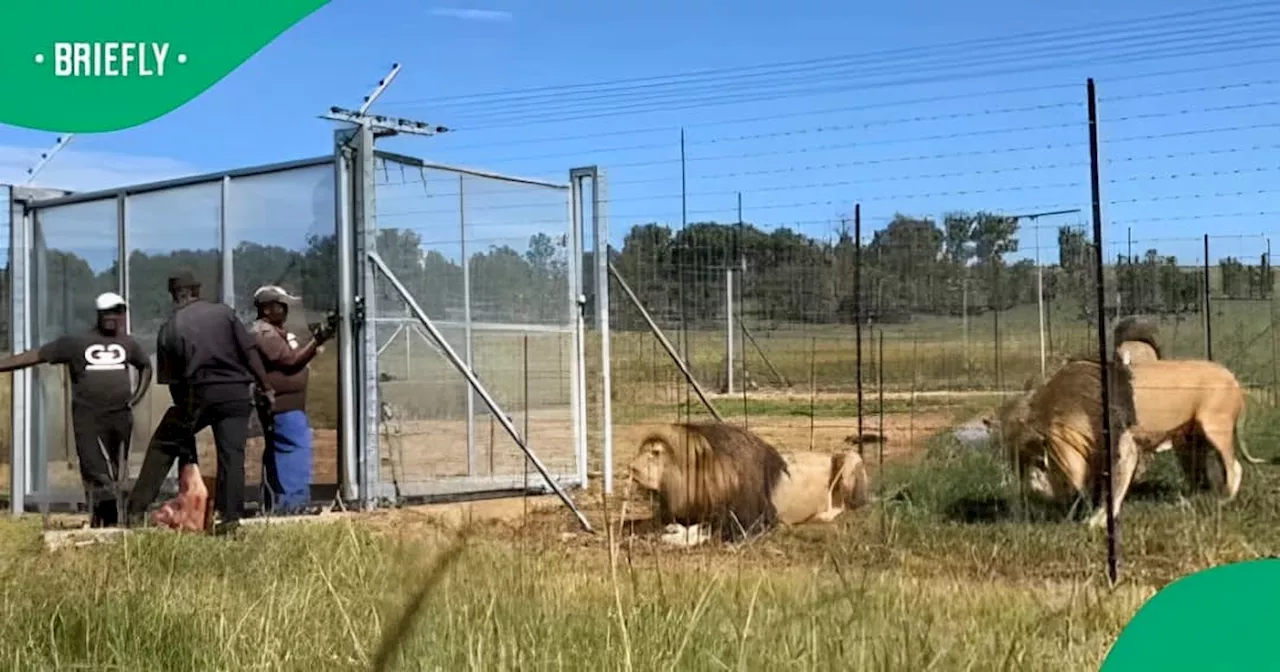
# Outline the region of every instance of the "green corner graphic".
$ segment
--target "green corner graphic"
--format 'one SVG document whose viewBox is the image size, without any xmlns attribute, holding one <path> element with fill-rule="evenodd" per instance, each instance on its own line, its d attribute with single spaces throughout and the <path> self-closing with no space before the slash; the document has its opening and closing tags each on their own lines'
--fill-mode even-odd
<svg viewBox="0 0 1280 672">
<path fill-rule="evenodd" d="M 1277 669 L 1280 665 L 1280 638 L 1275 637 L 1279 623 L 1274 619 L 1280 609 L 1280 559 L 1264 559 L 1214 567 L 1182 578 L 1170 584 L 1147 601 L 1121 633 L 1102 665 L 1101 672 L 1133 672 L 1187 670 L 1208 671 Z"/>
<path fill-rule="evenodd" d="M 284 31 L 324 5 L 328 0 L 223 0 L 216 2 L 165 0 L 45 0 L 41 2 L 12 2 L 4 10 L 5 37 L 0 42 L 0 69 L 9 95 L 0 98 L 0 123 L 46 131 L 88 133 L 120 130 L 148 122 L 185 104 L 221 80 Z"/>
</svg>

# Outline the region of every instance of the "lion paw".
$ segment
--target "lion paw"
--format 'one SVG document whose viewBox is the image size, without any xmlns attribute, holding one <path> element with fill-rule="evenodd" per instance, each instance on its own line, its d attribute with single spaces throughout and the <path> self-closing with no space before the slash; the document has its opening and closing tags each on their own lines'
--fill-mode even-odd
<svg viewBox="0 0 1280 672">
<path fill-rule="evenodd" d="M 687 548 L 697 546 L 708 540 L 705 532 L 696 526 L 687 527 L 676 524 L 674 525 L 668 525 L 665 529 L 666 533 L 661 535 L 660 539 L 663 543 L 674 546 Z"/>
</svg>

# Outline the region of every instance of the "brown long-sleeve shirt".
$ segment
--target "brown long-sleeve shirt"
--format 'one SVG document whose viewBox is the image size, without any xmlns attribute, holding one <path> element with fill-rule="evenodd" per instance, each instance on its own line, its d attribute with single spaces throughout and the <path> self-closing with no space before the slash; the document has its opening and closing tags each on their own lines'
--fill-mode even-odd
<svg viewBox="0 0 1280 672">
<path fill-rule="evenodd" d="M 309 378 L 309 360 L 302 345 L 294 334 L 280 327 L 275 326 L 260 318 L 253 323 L 252 328 L 270 382 L 276 393 L 274 409 L 276 413 L 298 410 L 306 410 L 306 390 Z"/>
</svg>

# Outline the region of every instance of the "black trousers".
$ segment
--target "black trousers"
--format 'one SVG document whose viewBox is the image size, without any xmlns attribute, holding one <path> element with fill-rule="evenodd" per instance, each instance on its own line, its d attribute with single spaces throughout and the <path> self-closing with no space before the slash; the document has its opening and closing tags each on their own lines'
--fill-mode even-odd
<svg viewBox="0 0 1280 672">
<path fill-rule="evenodd" d="M 135 515 L 144 513 L 158 496 L 164 480 L 176 460 L 180 468 L 198 462 L 195 435 L 204 428 L 209 427 L 214 435 L 217 458 L 217 481 L 214 493 L 216 508 L 224 522 L 237 521 L 243 516 L 245 495 L 245 448 L 253 406 L 247 391 L 245 397 L 193 403 L 190 410 L 171 405 L 157 427 L 148 447 L 141 470 L 130 497 L 129 512 Z"/>
<path fill-rule="evenodd" d="M 133 424 L 133 417 L 130 409 L 106 412 L 73 411 L 73 430 L 82 482 L 85 489 L 91 527 L 116 526 L 119 522 L 122 502 L 119 495 L 123 482 L 128 479 L 127 462 Z"/>
</svg>

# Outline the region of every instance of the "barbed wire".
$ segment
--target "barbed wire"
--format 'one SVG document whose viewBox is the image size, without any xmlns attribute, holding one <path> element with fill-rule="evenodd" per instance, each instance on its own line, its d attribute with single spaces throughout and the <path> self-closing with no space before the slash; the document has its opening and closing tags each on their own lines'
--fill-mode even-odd
<svg viewBox="0 0 1280 672">
<path fill-rule="evenodd" d="M 970 54 L 970 47 L 992 48 L 990 38 L 970 38 L 963 40 L 926 47 L 899 48 L 861 54 L 849 54 L 784 62 L 710 69 L 675 74 L 617 79 L 594 83 L 544 86 L 440 98 L 400 101 L 393 97 L 387 102 L 394 105 L 421 103 L 439 104 L 472 100 L 492 100 L 531 94 L 544 94 L 562 96 L 576 89 L 588 89 L 619 84 L 630 85 L 666 80 L 703 81 L 710 75 L 724 74 L 735 75 L 755 70 L 781 69 L 788 73 L 797 67 L 806 68 L 828 64 L 865 64 L 865 59 L 895 55 L 911 56 L 955 49 Z M 1176 12 L 1138 19 L 1100 22 L 1072 28 L 1034 31 L 1002 36 L 1001 45 L 1015 47 L 1027 45 L 1052 45 L 1054 37 L 1075 36 L 1095 39 L 1112 34 L 1131 39 L 1135 34 L 1134 26 L 1168 30 L 1168 26 L 1156 25 L 1171 20 L 1174 28 L 1185 25 L 1195 30 L 1220 19 L 1206 18 L 1205 14 L 1233 12 L 1242 9 L 1260 8 L 1270 10 L 1275 8 L 1264 1 L 1196 10 Z M 1258 14 L 1221 18 L 1234 21 L 1257 19 Z M 1180 19 L 1192 19 L 1188 25 Z"/>
<path fill-rule="evenodd" d="M 714 95 L 715 91 L 696 91 L 697 100 L 684 103 L 647 96 L 643 100 L 632 103 L 601 105 L 594 108 L 572 105 L 541 107 L 534 116 L 530 110 L 479 118 L 486 123 L 470 127 L 459 123 L 459 131 L 477 131 L 516 126 L 520 127 L 650 113 L 680 111 L 775 100 L 780 97 L 798 98 L 852 91 L 864 92 L 885 87 L 955 82 L 959 80 L 1002 75 L 1025 74 L 1044 70 L 1045 66 L 1026 65 L 1026 59 L 1012 56 L 1005 61 L 1020 64 L 1016 67 L 989 70 L 980 73 L 964 72 L 898 79 L 887 82 L 869 82 L 864 80 L 836 85 L 775 89 L 762 93 L 745 93 Z M 1190 49 L 1185 45 L 1175 45 L 1167 48 L 1135 52 L 1107 59 L 1110 65 L 1170 57 L 1188 57 L 1278 47 L 1280 40 L 1252 42 L 1240 34 L 1220 42 L 1203 45 L 1205 49 Z M 1078 60 L 1056 61 L 1054 67 L 1080 66 L 1093 63 L 1094 54 L 1085 51 Z M 1275 33 L 1275 26 L 1260 32 L 1259 37 L 1273 37 Z M 569 116 L 554 116 L 558 113 L 571 113 Z"/>
</svg>

